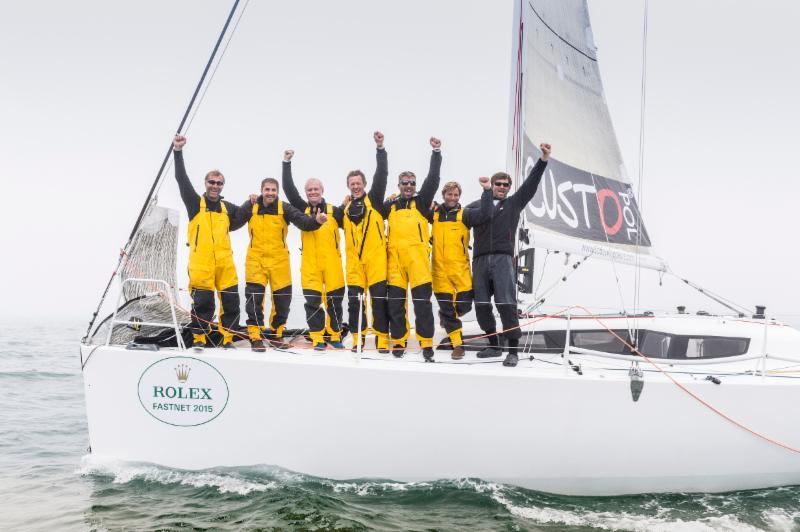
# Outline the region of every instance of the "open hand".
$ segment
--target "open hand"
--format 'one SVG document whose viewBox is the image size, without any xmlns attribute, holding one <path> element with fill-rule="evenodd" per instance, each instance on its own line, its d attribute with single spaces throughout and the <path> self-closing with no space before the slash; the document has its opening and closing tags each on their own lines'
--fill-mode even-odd
<svg viewBox="0 0 800 532">
<path fill-rule="evenodd" d="M 315 220 L 321 225 L 326 223 L 328 219 L 326 213 L 321 211 L 319 211 L 316 215 Z"/>
<path fill-rule="evenodd" d="M 250 194 L 249 197 L 250 202 L 254 205 L 257 203 L 259 196 L 255 194 Z"/>
</svg>

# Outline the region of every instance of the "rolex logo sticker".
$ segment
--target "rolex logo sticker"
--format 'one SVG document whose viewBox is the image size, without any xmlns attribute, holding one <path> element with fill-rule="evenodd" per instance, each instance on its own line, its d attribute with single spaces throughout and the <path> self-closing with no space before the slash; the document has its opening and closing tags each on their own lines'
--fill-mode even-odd
<svg viewBox="0 0 800 532">
<path fill-rule="evenodd" d="M 149 366 L 141 375 L 138 386 L 138 396 L 143 407 L 151 416 L 160 421 L 175 426 L 195 426 L 207 423 L 219 416 L 227 405 L 229 394 L 227 383 L 222 375 L 214 366 L 200 359 L 189 357 L 170 357 L 158 361 Z"/>
</svg>

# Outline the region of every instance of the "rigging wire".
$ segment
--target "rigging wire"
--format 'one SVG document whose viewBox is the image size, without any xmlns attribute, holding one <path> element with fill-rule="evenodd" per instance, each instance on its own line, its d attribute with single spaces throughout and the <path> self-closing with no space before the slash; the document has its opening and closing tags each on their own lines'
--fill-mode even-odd
<svg viewBox="0 0 800 532">
<path fill-rule="evenodd" d="M 640 118 L 638 166 L 638 205 L 641 221 L 643 210 L 643 187 L 644 165 L 645 135 L 647 63 L 648 15 L 649 0 L 644 0 L 643 30 L 642 37 L 642 59 L 640 101 Z M 636 234 L 636 258 L 634 288 L 634 315 L 638 315 L 641 287 L 641 274 L 640 251 L 642 226 Z M 637 336 L 634 340 L 634 344 L 638 346 L 638 328 L 636 321 L 634 327 Z"/>
<path fill-rule="evenodd" d="M 239 4 L 240 0 L 235 0 L 205 67 L 177 129 L 176 134 L 180 134 L 187 120 L 205 80 Z M 156 176 L 127 241 L 123 249 L 126 250 L 130 245 L 152 203 L 154 195 L 173 151 L 171 143 L 163 159 Z M 116 266 L 102 294 L 96 309 L 93 314 L 82 342 L 86 340 L 89 336 L 100 309 L 123 262 L 124 253 L 121 253 Z"/>
</svg>

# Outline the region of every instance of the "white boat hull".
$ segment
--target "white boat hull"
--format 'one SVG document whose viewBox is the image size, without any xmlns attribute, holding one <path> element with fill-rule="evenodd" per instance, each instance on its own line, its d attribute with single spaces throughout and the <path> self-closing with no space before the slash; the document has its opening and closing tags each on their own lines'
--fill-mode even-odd
<svg viewBox="0 0 800 532">
<path fill-rule="evenodd" d="M 307 474 L 334 479 L 375 478 L 409 481 L 475 477 L 547 492 L 574 495 L 611 495 L 650 492 L 714 492 L 800 484 L 800 455 L 763 440 L 714 413 L 658 373 L 647 373 L 640 400 L 633 402 L 627 371 L 584 371 L 583 376 L 552 363 L 524 362 L 514 369 L 492 364 L 463 363 L 431 364 L 376 355 L 360 360 L 349 353 L 266 352 L 207 350 L 201 355 L 169 348 L 156 352 L 126 350 L 117 346 L 83 347 L 84 374 L 91 449 L 97 457 L 153 463 L 171 467 L 196 470 L 218 466 L 275 465 Z M 797 379 L 730 376 L 718 386 L 696 375 L 682 374 L 677 377 L 689 390 L 751 429 L 787 444 L 800 447 L 800 386 Z M 185 420 L 203 423 L 182 427 L 159 420 L 152 406 L 171 402 L 147 380 L 157 378 L 166 386 L 203 389 L 202 362 L 209 364 L 225 379 L 225 405 L 215 388 L 212 400 L 192 399 L 193 404 L 218 403 L 213 414 L 185 413 Z M 173 370 L 180 363 L 193 367 L 186 383 L 179 383 Z M 162 369 L 161 377 L 154 377 L 150 367 Z M 184 413 L 167 413 L 171 422 Z"/>
</svg>

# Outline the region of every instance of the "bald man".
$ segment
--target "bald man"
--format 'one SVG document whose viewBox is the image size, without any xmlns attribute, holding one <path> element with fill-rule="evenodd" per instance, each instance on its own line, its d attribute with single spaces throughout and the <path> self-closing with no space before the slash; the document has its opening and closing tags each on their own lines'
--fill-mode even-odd
<svg viewBox="0 0 800 532">
<path fill-rule="evenodd" d="M 323 197 L 324 187 L 319 179 L 311 178 L 306 181 L 305 188 L 306 200 L 302 199 L 293 181 L 291 161 L 294 155 L 293 149 L 284 151 L 282 178 L 283 188 L 291 205 L 315 218 L 318 213 L 324 213 L 328 219 L 317 231 L 302 231 L 301 283 L 305 299 L 305 308 L 310 337 L 316 350 L 326 350 L 325 336 L 328 336 L 331 347 L 339 349 L 343 348 L 341 330 L 343 313 L 344 282 L 339 237 L 339 228 L 343 226 L 344 211 L 341 207 L 328 204 Z"/>
</svg>

